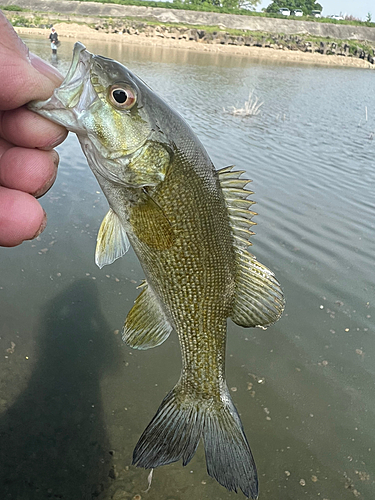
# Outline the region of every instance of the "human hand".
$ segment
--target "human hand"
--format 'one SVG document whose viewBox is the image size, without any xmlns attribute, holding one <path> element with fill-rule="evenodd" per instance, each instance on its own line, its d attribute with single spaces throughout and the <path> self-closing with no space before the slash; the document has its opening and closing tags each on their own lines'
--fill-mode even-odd
<svg viewBox="0 0 375 500">
<path fill-rule="evenodd" d="M 46 193 L 55 181 L 59 158 L 57 152 L 52 149 L 66 138 L 67 130 L 28 110 L 24 105 L 34 99 L 47 100 L 63 79 L 59 72 L 38 57 L 30 53 L 25 45 L 17 35 L 0 10 L 0 245 L 10 247 L 15 246 L 28 239 L 33 239 L 43 231 L 46 225 L 46 214 L 36 199 Z"/>
</svg>

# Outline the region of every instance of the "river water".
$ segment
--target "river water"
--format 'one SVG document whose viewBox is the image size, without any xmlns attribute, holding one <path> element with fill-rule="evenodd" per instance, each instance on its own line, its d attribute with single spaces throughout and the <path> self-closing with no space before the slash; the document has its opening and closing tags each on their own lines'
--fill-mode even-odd
<svg viewBox="0 0 375 500">
<path fill-rule="evenodd" d="M 89 51 L 117 59 L 130 67 L 188 121 L 206 147 L 218 169 L 231 164 L 246 171 L 253 184 L 257 226 L 252 249 L 260 261 L 274 270 L 286 294 L 287 306 L 281 321 L 265 331 L 241 328 L 228 321 L 227 375 L 233 398 L 241 417 L 259 470 L 260 500 L 346 500 L 375 498 L 375 334 L 374 330 L 375 180 L 375 73 L 363 70 L 261 62 L 243 57 L 88 41 Z M 151 500 L 237 499 L 207 475 L 202 445 L 187 468 L 178 463 L 155 470 L 150 491 L 146 493 L 148 472 L 131 466 L 132 449 L 165 395 L 178 380 L 180 368 L 179 346 L 175 335 L 157 349 L 134 352 L 122 344 L 119 331 L 138 293 L 136 287 L 145 276 L 132 250 L 123 258 L 100 271 L 93 263 L 97 230 L 107 210 L 106 201 L 88 167 L 75 137 L 71 135 L 58 149 L 61 159 L 58 181 L 41 201 L 48 215 L 48 227 L 39 238 L 12 249 L 0 249 L 0 438 L 0 498 L 26 500 L 53 498 L 114 500 L 147 498 Z M 223 110 L 243 106 L 252 90 L 263 104 L 257 116 L 242 118 Z M 70 63 L 73 42 L 64 41 L 59 49 L 58 67 L 64 74 Z M 49 41 L 24 37 L 31 50 L 49 60 Z"/>
</svg>

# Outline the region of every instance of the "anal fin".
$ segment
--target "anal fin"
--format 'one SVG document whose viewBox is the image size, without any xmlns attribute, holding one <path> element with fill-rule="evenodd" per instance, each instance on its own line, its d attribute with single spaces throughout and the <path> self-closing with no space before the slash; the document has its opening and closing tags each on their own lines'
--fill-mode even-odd
<svg viewBox="0 0 375 500">
<path fill-rule="evenodd" d="M 157 300 L 156 296 L 145 282 L 142 292 L 137 298 L 133 307 L 128 314 L 124 326 L 122 334 L 123 341 L 132 348 L 145 350 L 162 344 L 168 337 L 172 331 L 172 327 L 166 317 Z"/>
</svg>

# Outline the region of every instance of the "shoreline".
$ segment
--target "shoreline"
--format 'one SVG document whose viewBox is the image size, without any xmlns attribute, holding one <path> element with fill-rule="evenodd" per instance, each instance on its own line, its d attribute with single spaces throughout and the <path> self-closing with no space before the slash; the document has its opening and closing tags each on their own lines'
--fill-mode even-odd
<svg viewBox="0 0 375 500">
<path fill-rule="evenodd" d="M 365 69 L 375 69 L 374 65 L 365 60 L 352 57 L 345 57 L 337 55 L 326 55 L 318 53 L 303 52 L 294 50 L 248 46 L 226 45 L 214 44 L 168 38 L 156 37 L 148 37 L 141 34 L 135 35 L 130 35 L 126 33 L 106 33 L 102 31 L 98 31 L 87 26 L 74 23 L 66 23 L 63 22 L 54 24 L 61 40 L 73 38 L 80 41 L 89 40 L 95 40 L 110 41 L 132 45 L 167 47 L 176 49 L 189 50 L 217 54 L 223 54 L 246 57 L 250 59 L 261 59 L 270 61 L 285 62 L 290 62 L 298 64 L 302 64 L 338 67 L 349 67 Z M 13 27 L 17 34 L 31 34 L 48 38 L 50 30 L 46 28 Z"/>
</svg>

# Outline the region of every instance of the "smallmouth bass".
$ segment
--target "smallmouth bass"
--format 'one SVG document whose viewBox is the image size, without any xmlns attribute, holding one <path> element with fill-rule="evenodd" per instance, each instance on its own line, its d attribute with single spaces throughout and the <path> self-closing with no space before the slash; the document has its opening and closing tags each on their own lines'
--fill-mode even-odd
<svg viewBox="0 0 375 500">
<path fill-rule="evenodd" d="M 178 334 L 182 357 L 182 371 L 179 381 L 162 402 L 156 414 L 138 441 L 133 454 L 133 464 L 140 467 L 153 468 L 180 460 L 186 465 L 190 461 L 203 437 L 208 473 L 229 490 L 241 490 L 248 498 L 258 498 L 258 481 L 255 463 L 237 411 L 231 399 L 225 380 L 225 356 L 227 317 L 242 327 L 265 327 L 280 319 L 284 306 L 283 293 L 273 273 L 259 263 L 249 250 L 253 214 L 246 181 L 241 176 L 244 172 L 229 167 L 216 171 L 205 149 L 188 125 L 140 79 L 118 62 L 89 53 L 81 43 L 76 43 L 71 66 L 62 84 L 47 101 L 30 103 L 29 108 L 76 133 L 88 162 L 108 201 L 110 208 L 101 225 L 98 235 L 95 260 L 100 268 L 125 254 L 131 243 L 146 275 L 142 290 L 126 319 L 122 333 L 124 341 L 133 348 L 146 349 L 158 346 L 167 339 L 173 328 Z"/>
</svg>

